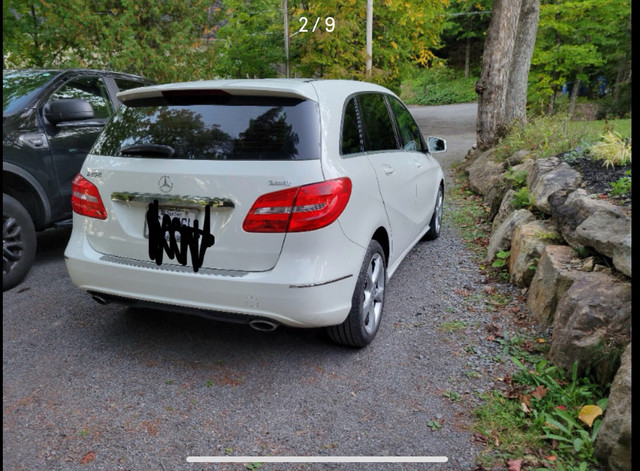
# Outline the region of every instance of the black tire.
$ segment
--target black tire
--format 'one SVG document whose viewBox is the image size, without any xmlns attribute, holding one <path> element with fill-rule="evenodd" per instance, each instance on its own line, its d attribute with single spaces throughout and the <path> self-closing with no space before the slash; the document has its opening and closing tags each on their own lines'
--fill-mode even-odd
<svg viewBox="0 0 640 471">
<path fill-rule="evenodd" d="M 372 240 L 369 245 L 361 268 L 352 299 L 352 308 L 345 321 L 340 325 L 328 327 L 327 331 L 331 340 L 339 344 L 356 347 L 363 347 L 369 344 L 375 337 L 380 325 L 384 306 L 385 288 L 387 279 L 386 262 L 384 251 L 377 241 Z"/>
<path fill-rule="evenodd" d="M 37 240 L 33 222 L 28 212 L 17 200 L 7 194 L 3 194 L 3 292 L 19 284 L 27 275 L 33 263 L 35 257 Z"/>
<path fill-rule="evenodd" d="M 434 212 L 429 225 L 429 229 L 425 235 L 423 240 L 433 240 L 437 239 L 440 235 L 441 231 L 442 220 L 443 206 L 444 194 L 442 185 L 440 184 L 434 208 Z"/>
</svg>

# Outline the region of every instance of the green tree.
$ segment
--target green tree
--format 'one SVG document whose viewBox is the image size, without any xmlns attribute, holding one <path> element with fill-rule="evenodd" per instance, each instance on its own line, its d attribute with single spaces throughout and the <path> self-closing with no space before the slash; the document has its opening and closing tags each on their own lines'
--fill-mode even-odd
<svg viewBox="0 0 640 471">
<path fill-rule="evenodd" d="M 68 0 L 60 4 L 48 1 L 9 0 L 3 3 L 3 38 L 5 42 L 3 53 L 5 67 L 27 66 L 44 67 L 78 67 L 105 68 L 141 74 L 161 82 L 207 78 L 208 72 L 212 69 L 213 57 L 204 45 L 203 34 L 212 23 L 211 2 L 206 0 L 167 1 L 163 0 Z"/>
<path fill-rule="evenodd" d="M 258 78 L 273 77 L 278 74 L 278 66 L 285 63 L 283 25 L 283 14 L 280 0 L 254 0 L 250 2 L 242 0 L 224 0 L 224 6 L 215 7 L 214 19 L 216 24 L 220 25 L 217 29 L 211 47 L 215 57 L 214 72 L 218 77 L 241 78 Z"/>
<path fill-rule="evenodd" d="M 364 79 L 366 58 L 365 48 L 366 2 L 353 0 L 330 0 L 322 2 L 302 2 L 289 9 L 292 39 L 290 46 L 292 53 L 291 60 L 292 70 L 299 75 L 332 78 Z M 447 0 L 385 0 L 374 3 L 373 34 L 373 61 L 372 80 L 396 88 L 406 69 L 412 64 L 428 66 L 435 57 L 433 50 L 439 46 L 444 19 L 443 15 Z M 301 17 L 308 18 L 307 32 L 300 32 Z M 326 22 L 329 17 L 335 21 L 335 27 L 330 32 Z M 320 18 L 319 27 L 312 31 L 316 18 Z"/>
<path fill-rule="evenodd" d="M 493 0 L 452 0 L 446 11 L 446 19 L 442 36 L 442 42 L 447 45 L 437 54 L 448 59 L 449 66 L 458 67 L 463 66 L 465 78 L 469 77 L 472 68 L 480 70 L 481 58 L 486 31 L 488 29 Z"/>
<path fill-rule="evenodd" d="M 18 66 L 30 66 L 43 67 L 47 62 L 47 55 L 46 46 L 49 42 L 47 25 L 43 25 L 43 2 L 35 0 L 8 0 L 3 2 L 3 69 Z"/>
<path fill-rule="evenodd" d="M 553 114 L 557 97 L 565 83 L 569 82 L 573 84 L 573 104 L 581 83 L 587 82 L 600 75 L 606 78 L 607 82 L 619 84 L 630 78 L 631 36 L 631 0 L 547 0 L 541 4 L 539 28 L 532 63 L 532 96 L 539 108 L 546 109 L 547 114 Z"/>
</svg>

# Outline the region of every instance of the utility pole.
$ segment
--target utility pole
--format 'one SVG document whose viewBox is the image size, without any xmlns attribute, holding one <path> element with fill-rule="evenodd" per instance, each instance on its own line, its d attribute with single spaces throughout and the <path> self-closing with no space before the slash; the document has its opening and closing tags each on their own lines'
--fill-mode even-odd
<svg viewBox="0 0 640 471">
<path fill-rule="evenodd" d="M 367 78 L 371 78 L 372 68 L 372 34 L 373 12 L 373 0 L 367 0 L 366 23 L 366 74 Z"/>
<path fill-rule="evenodd" d="M 282 1 L 283 6 L 284 26 L 284 39 L 285 61 L 285 68 L 286 78 L 290 77 L 289 51 L 289 30 L 288 9 L 287 0 Z"/>
</svg>

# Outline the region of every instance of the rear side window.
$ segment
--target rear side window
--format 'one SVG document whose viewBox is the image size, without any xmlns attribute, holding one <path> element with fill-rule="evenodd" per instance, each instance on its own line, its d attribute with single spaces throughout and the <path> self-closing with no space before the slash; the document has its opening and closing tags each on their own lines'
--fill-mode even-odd
<svg viewBox="0 0 640 471">
<path fill-rule="evenodd" d="M 225 93 L 207 90 L 208 95 L 200 91 L 173 92 L 168 96 L 148 98 L 130 101 L 119 109 L 95 144 L 92 153 L 102 155 L 133 157 L 153 157 L 153 148 L 171 149 L 166 156 L 175 159 L 204 160 L 301 160 L 318 159 L 320 155 L 320 127 L 318 106 L 315 102 L 288 97 L 232 96 Z M 146 149 L 152 150 L 145 156 Z"/>
<path fill-rule="evenodd" d="M 422 151 L 426 150 L 420 130 L 412 116 L 406 108 L 406 107 L 393 97 L 389 97 L 389 101 L 392 109 L 395 115 L 403 147 L 405 150 L 422 152 Z"/>
<path fill-rule="evenodd" d="M 393 150 L 398 149 L 398 145 L 395 134 L 394 127 L 384 96 L 381 94 L 364 94 L 357 97 L 362 113 L 363 125 L 363 129 L 365 136 L 366 151 L 370 151 Z"/>
<path fill-rule="evenodd" d="M 352 98 L 345 108 L 342 128 L 341 145 L 341 153 L 344 155 L 362 152 L 363 148 L 361 141 L 358 120 L 355 98 Z"/>
</svg>

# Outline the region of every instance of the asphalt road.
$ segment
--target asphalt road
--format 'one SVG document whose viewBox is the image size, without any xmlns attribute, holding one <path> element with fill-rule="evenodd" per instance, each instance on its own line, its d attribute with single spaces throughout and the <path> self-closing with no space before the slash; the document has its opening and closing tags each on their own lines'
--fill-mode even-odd
<svg viewBox="0 0 640 471">
<path fill-rule="evenodd" d="M 322 330 L 303 330 L 284 327 L 268 333 L 251 330 L 248 326 L 221 323 L 182 315 L 98 305 L 70 283 L 62 258 L 70 230 L 51 230 L 39 235 L 37 261 L 24 283 L 3 295 L 3 470 L 176 470 L 247 469 L 245 464 L 188 464 L 187 456 L 376 456 L 391 460 L 401 457 L 446 457 L 446 463 L 317 464 L 264 464 L 261 470 L 350 469 L 472 469 L 479 449 L 467 427 L 479 396 L 491 386 L 501 366 L 487 359 L 496 353 L 485 340 L 486 329 L 496 318 L 478 295 L 485 282 L 449 220 L 446 206 L 442 235 L 434 242 L 421 242 L 405 260 L 388 285 L 386 306 L 381 328 L 373 344 L 361 350 L 331 345 Z M 411 108 L 425 134 L 447 138 L 449 152 L 437 155 L 445 167 L 464 157 L 474 141 L 475 105 Z"/>
</svg>

